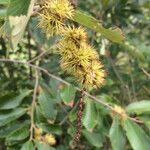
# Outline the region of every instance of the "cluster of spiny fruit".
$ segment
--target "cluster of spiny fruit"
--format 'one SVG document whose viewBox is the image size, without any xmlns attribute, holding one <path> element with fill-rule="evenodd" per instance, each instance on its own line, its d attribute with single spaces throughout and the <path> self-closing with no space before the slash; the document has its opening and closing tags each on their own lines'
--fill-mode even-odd
<svg viewBox="0 0 150 150">
<path fill-rule="evenodd" d="M 52 146 L 56 144 L 56 140 L 54 136 L 55 135 L 49 134 L 45 134 L 44 136 L 43 132 L 44 131 L 40 128 L 35 127 L 34 130 L 34 139 L 41 142 L 49 145 Z"/>
<path fill-rule="evenodd" d="M 95 49 L 88 43 L 88 39 L 87 34 L 84 28 L 80 26 L 81 27 L 76 27 L 73 25 L 68 25 L 67 20 L 73 18 L 75 11 L 69 0 L 46 0 L 39 14 L 40 18 L 39 25 L 44 30 L 47 35 L 48 36 L 57 35 L 61 35 L 61 39 L 58 43 L 58 53 L 59 53 L 61 57 L 60 64 L 61 68 L 67 73 L 75 77 L 82 88 L 89 89 L 97 88 L 103 85 L 105 76 L 105 71 L 103 70 L 103 66 L 101 62 L 99 60 L 99 56 Z"/>
</svg>

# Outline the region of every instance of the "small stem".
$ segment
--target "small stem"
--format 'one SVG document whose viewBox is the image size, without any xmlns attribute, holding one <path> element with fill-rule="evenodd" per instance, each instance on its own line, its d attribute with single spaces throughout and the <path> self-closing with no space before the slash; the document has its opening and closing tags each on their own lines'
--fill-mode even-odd
<svg viewBox="0 0 150 150">
<path fill-rule="evenodd" d="M 141 68 L 141 69 L 145 75 L 149 78 L 150 78 L 150 73 L 149 73 L 143 68 Z"/>
<path fill-rule="evenodd" d="M 144 122 L 136 118 L 130 117 L 128 116 L 129 119 L 135 122 L 140 124 L 144 124 Z"/>
<path fill-rule="evenodd" d="M 37 68 L 35 71 L 35 75 L 36 77 L 34 90 L 32 103 L 31 106 L 31 116 L 30 114 L 31 120 L 30 133 L 30 141 L 33 140 L 33 135 L 34 125 L 35 127 L 34 122 L 34 114 L 36 103 L 37 94 L 38 84 L 39 77 Z"/>
<path fill-rule="evenodd" d="M 31 63 L 40 58 L 47 53 L 49 53 L 47 51 L 43 51 L 43 52 L 34 58 L 29 60 L 28 63 Z"/>
</svg>

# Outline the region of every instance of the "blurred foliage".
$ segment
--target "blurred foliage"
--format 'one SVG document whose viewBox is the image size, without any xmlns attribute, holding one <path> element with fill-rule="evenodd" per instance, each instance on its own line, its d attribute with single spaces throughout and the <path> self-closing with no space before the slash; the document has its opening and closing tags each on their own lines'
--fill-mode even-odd
<svg viewBox="0 0 150 150">
<path fill-rule="evenodd" d="M 107 72 L 107 76 L 105 84 L 101 89 L 91 91 L 91 94 L 101 99 L 106 103 L 114 105 L 120 105 L 125 109 L 129 116 L 138 118 L 144 122 L 142 124 L 138 124 L 128 119 L 124 120 L 112 113 L 109 109 L 98 103 L 86 97 L 86 101 L 83 119 L 83 125 L 82 136 L 79 145 L 80 149 L 91 150 L 150 150 L 150 100 L 149 102 L 150 94 L 150 0 L 86 0 L 77 2 L 77 7 L 76 16 L 73 20 L 78 23 L 85 26 L 92 44 L 97 50 L 104 65 Z M 74 136 L 76 125 L 76 115 L 77 109 L 75 104 L 78 100 L 80 96 L 79 92 L 74 88 L 78 85 L 73 78 L 66 74 L 60 69 L 59 62 L 60 57 L 55 52 L 55 43 L 57 43 L 59 36 L 47 38 L 41 29 L 37 27 L 38 21 L 38 17 L 32 14 L 34 0 L 0 0 L 0 23 L 1 27 L 0 32 L 0 58 L 21 60 L 26 62 L 33 59 L 43 52 L 47 54 L 31 63 L 41 67 L 69 82 L 72 85 L 66 85 L 58 81 L 51 78 L 42 72 L 39 80 L 38 91 L 38 96 L 36 100 L 36 106 L 34 116 L 34 122 L 37 128 L 42 128 L 44 134 L 53 134 L 57 142 L 54 146 L 42 143 L 37 140 L 33 141 L 29 141 L 30 135 L 30 115 L 33 91 L 35 82 L 35 70 L 27 65 L 5 62 L 0 62 L 0 150 L 33 150 L 35 146 L 39 150 L 63 150 L 70 149 L 70 144 Z M 94 28 L 95 23 L 99 25 Z"/>
</svg>

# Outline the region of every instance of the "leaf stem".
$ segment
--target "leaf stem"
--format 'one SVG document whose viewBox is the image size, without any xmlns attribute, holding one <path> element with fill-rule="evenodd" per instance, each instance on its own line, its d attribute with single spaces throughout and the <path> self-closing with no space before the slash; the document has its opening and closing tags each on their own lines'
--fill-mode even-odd
<svg viewBox="0 0 150 150">
<path fill-rule="evenodd" d="M 33 134 L 34 129 L 34 125 L 35 127 L 34 122 L 34 114 L 36 103 L 37 94 L 38 86 L 39 78 L 38 71 L 36 68 L 35 73 L 35 78 L 36 76 L 35 81 L 35 85 L 33 94 L 33 98 L 31 106 L 31 114 L 30 115 L 31 119 L 30 134 L 30 141 L 33 140 L 33 136 L 34 132 Z"/>
</svg>

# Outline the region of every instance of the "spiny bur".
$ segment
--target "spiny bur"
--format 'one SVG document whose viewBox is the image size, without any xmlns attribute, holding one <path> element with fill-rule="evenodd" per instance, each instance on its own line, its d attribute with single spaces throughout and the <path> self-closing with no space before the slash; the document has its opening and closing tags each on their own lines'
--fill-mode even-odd
<svg viewBox="0 0 150 150">
<path fill-rule="evenodd" d="M 69 74 L 70 74 L 77 78 L 78 82 L 81 83 L 82 87 L 88 89 L 97 88 L 103 85 L 105 76 L 105 71 L 104 71 L 102 63 L 99 61 L 99 57 L 98 54 L 94 48 L 88 44 L 87 38 L 87 34 L 83 28 L 81 27 L 76 28 L 76 27 L 72 26 L 74 27 L 65 27 L 62 33 L 62 37 L 63 37 L 60 41 L 58 45 L 59 53 L 61 55 L 60 64 L 62 69 Z"/>
<path fill-rule="evenodd" d="M 51 145 L 51 146 L 56 144 L 56 140 L 54 136 L 51 134 L 46 134 L 44 137 L 44 142 L 47 144 Z"/>
<path fill-rule="evenodd" d="M 39 128 L 35 127 L 34 130 L 34 138 L 39 141 L 43 143 L 45 143 L 52 146 L 56 144 L 56 141 L 55 136 L 49 133 L 47 134 L 43 134 L 43 132 L 42 128 Z"/>
<path fill-rule="evenodd" d="M 72 17 L 74 13 L 74 9 L 69 0 L 46 0 L 42 7 L 41 12 L 39 14 L 39 22 L 38 26 L 42 28 L 48 36 L 52 36 L 56 34 L 59 34 L 62 29 L 64 26 L 64 22 L 66 18 L 70 18 Z"/>
<path fill-rule="evenodd" d="M 62 33 L 63 39 L 62 37 L 62 42 L 64 42 L 68 41 L 69 43 L 74 45 L 75 46 L 80 47 L 81 44 L 82 46 L 82 44 L 87 42 L 87 33 L 86 33 L 84 28 L 81 27 L 81 26 L 77 28 L 73 26 L 67 26 L 69 27 L 64 27 L 62 31 Z"/>
<path fill-rule="evenodd" d="M 39 128 L 35 127 L 34 130 L 34 138 L 39 141 L 41 140 L 42 135 L 43 131 L 42 128 Z"/>
</svg>

